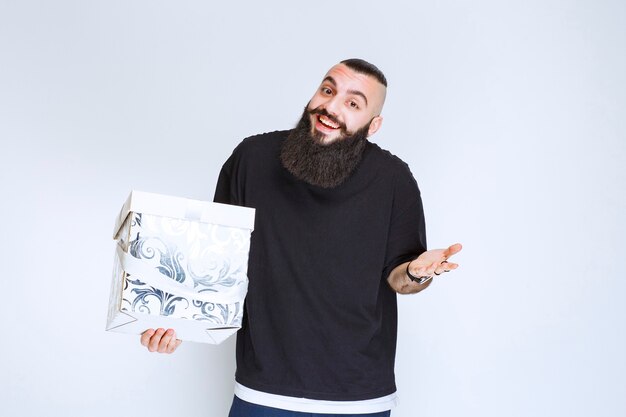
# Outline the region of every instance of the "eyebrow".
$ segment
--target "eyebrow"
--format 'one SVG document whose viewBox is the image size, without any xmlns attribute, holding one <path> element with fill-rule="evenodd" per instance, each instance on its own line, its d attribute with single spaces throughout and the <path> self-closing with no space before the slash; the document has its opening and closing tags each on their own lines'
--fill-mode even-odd
<svg viewBox="0 0 626 417">
<path fill-rule="evenodd" d="M 360 91 L 356 90 L 349 90 L 347 91 L 349 94 L 356 95 L 362 97 L 365 102 L 366 106 L 368 105 L 368 101 L 366 96 L 365 95 L 365 94 Z M 330 83 L 334 86 L 335 86 L 336 88 L 337 84 L 336 82 L 332 76 L 328 76 L 324 78 L 324 81 L 326 81 Z"/>
</svg>

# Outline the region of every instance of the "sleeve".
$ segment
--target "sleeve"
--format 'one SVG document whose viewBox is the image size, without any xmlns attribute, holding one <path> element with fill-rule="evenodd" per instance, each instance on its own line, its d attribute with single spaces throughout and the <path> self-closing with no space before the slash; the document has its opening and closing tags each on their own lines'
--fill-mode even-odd
<svg viewBox="0 0 626 417">
<path fill-rule="evenodd" d="M 241 160 L 241 144 L 234 149 L 232 154 L 223 165 L 219 174 L 214 196 L 214 202 L 235 205 L 243 205 L 244 203 L 243 192 L 241 184 L 246 181 L 242 181 L 242 173 L 240 172 Z"/>
<path fill-rule="evenodd" d="M 222 167 L 219 174 L 217 182 L 213 201 L 217 203 L 230 204 L 237 204 L 233 201 L 235 197 L 231 191 L 232 187 L 232 180 L 231 182 L 232 173 L 230 169 L 231 164 L 230 163 L 232 156 Z"/>
<path fill-rule="evenodd" d="M 387 242 L 387 250 L 383 277 L 386 279 L 391 271 L 399 265 L 415 258 L 427 250 L 425 223 L 421 194 L 415 180 L 409 170 L 408 176 L 395 190 L 393 207 Z"/>
</svg>

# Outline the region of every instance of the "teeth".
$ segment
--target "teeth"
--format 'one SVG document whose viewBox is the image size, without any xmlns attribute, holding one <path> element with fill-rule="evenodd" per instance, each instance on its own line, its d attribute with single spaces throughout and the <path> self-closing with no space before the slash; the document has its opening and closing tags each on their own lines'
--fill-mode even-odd
<svg viewBox="0 0 626 417">
<path fill-rule="evenodd" d="M 334 123 L 324 116 L 320 116 L 319 119 L 322 124 L 328 127 L 335 129 L 339 127 L 339 125 Z"/>
</svg>

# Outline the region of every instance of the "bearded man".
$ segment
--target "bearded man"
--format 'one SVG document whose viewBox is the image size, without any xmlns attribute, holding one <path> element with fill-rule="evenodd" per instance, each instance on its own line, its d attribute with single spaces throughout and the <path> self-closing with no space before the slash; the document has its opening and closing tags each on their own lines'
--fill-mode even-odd
<svg viewBox="0 0 626 417">
<path fill-rule="evenodd" d="M 332 67 L 307 105 L 298 124 L 293 130 L 268 133 L 247 138 L 237 147 L 221 169 L 214 201 L 256 208 L 256 223 L 252 236 L 248 270 L 249 284 L 242 327 L 238 333 L 236 353 L 237 361 L 235 396 L 229 417 L 272 416 L 350 415 L 387 416 L 397 401 L 394 372 L 397 326 L 396 293 L 406 294 L 417 293 L 430 285 L 432 276 L 458 268 L 448 258 L 462 249 L 460 243 L 445 249 L 427 251 L 423 210 L 419 189 L 407 165 L 398 158 L 367 140 L 383 125 L 381 113 L 386 96 L 387 80 L 378 67 L 359 59 L 348 59 Z M 142 335 L 141 341 L 149 350 L 170 353 L 180 344 L 173 329 L 149 329 Z"/>
</svg>

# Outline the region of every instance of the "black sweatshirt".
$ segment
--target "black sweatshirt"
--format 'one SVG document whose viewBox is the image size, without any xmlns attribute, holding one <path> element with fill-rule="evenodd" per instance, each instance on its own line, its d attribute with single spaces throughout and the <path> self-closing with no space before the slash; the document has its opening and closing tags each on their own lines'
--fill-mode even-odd
<svg viewBox="0 0 626 417">
<path fill-rule="evenodd" d="M 368 141 L 362 160 L 355 171 L 343 184 L 331 189 L 312 186 L 296 178 L 282 166 L 279 158 L 280 146 L 290 132 L 279 131 L 247 138 L 237 147 L 221 169 L 214 201 L 256 208 L 255 228 L 252 237 L 248 273 L 250 283 L 245 305 L 243 325 L 237 336 L 237 363 L 236 380 L 246 387 L 273 394 L 322 400 L 349 401 L 377 398 L 395 392 L 394 364 L 397 328 L 396 295 L 385 280 L 393 268 L 417 256 L 426 250 L 425 227 L 420 193 L 408 166 L 398 158 Z"/>
</svg>

